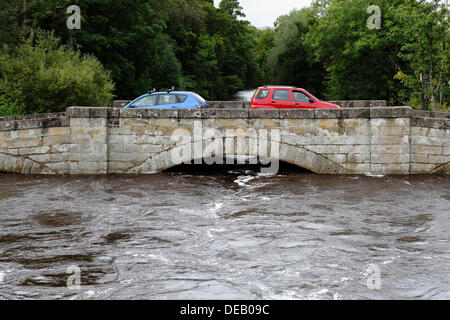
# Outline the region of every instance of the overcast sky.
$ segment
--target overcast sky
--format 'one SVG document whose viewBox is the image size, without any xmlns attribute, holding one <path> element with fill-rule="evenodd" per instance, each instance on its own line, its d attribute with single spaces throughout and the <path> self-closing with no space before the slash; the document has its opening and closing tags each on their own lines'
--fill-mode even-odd
<svg viewBox="0 0 450 320">
<path fill-rule="evenodd" d="M 288 14 L 291 10 L 295 9 L 299 9 L 303 7 L 309 6 L 312 2 L 312 0 L 240 0 L 240 3 L 243 8 L 246 15 L 246 20 L 250 21 L 253 26 L 258 27 L 272 27 L 276 19 L 281 15 Z M 220 2 L 220 0 L 214 0 L 216 7 Z"/>
</svg>

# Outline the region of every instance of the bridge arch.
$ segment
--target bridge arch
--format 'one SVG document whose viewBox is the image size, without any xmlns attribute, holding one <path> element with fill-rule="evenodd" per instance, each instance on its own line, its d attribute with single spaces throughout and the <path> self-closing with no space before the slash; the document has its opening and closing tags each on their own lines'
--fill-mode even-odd
<svg viewBox="0 0 450 320">
<path fill-rule="evenodd" d="M 274 160 L 278 160 L 293 165 L 297 166 L 317 174 L 347 174 L 351 171 L 342 166 L 323 155 L 312 151 L 302 146 L 291 145 L 284 142 L 277 142 L 279 147 L 278 157 L 266 157 Z M 200 157 L 194 157 L 192 152 L 187 157 L 174 157 L 173 155 L 182 150 L 193 150 L 195 142 L 188 142 L 190 143 L 177 145 L 158 154 L 154 155 L 147 159 L 142 163 L 129 169 L 127 173 L 139 174 L 158 173 L 187 162 L 191 162 Z M 245 153 L 224 153 L 217 153 L 217 156 L 253 156 L 248 151 Z M 267 144 L 272 144 L 269 140 Z"/>
</svg>

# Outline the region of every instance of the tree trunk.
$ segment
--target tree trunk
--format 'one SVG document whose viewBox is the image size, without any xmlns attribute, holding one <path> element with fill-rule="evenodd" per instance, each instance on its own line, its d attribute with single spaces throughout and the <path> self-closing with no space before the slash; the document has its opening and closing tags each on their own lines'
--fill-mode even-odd
<svg viewBox="0 0 450 320">
<path fill-rule="evenodd" d="M 445 57 L 442 57 L 442 62 L 440 78 L 439 82 L 440 88 L 440 112 L 443 112 L 443 89 L 445 85 L 445 84 L 441 83 L 443 82 L 443 75 L 445 66 L 444 65 Z M 442 50 L 443 55 L 445 55 L 446 45 L 446 41 L 447 29 L 446 31 L 444 27 L 443 35 Z M 447 1 L 445 1 L 445 5 L 447 8 Z"/>
<path fill-rule="evenodd" d="M 22 3 L 22 25 L 24 25 L 26 19 L 27 20 L 28 18 L 28 13 L 27 15 L 28 5 L 28 0 L 23 0 Z"/>
<path fill-rule="evenodd" d="M 419 76 L 420 83 L 419 85 L 419 89 L 421 93 L 421 98 L 422 110 L 426 110 L 427 108 L 427 103 L 426 98 L 424 92 L 426 86 L 424 84 L 422 71 Z"/>
<path fill-rule="evenodd" d="M 434 75 L 434 71 L 433 50 L 433 38 L 432 31 L 431 29 L 429 36 L 429 57 L 430 61 L 429 66 L 430 70 L 429 71 L 429 80 L 430 100 L 432 108 L 432 111 L 435 111 L 435 97 L 434 95 L 435 93 L 433 81 Z"/>
</svg>

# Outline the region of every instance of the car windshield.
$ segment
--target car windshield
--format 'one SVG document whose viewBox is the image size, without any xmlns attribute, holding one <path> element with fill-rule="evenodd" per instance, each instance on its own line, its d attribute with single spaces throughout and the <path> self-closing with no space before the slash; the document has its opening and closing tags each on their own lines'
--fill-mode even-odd
<svg viewBox="0 0 450 320">
<path fill-rule="evenodd" d="M 293 91 L 293 100 L 297 102 L 310 102 L 311 98 L 304 93 L 300 91 Z"/>
<path fill-rule="evenodd" d="M 269 95 L 270 91 L 269 89 L 262 89 L 264 90 L 259 90 L 257 93 L 255 98 L 258 99 L 263 99 L 267 97 Z"/>
<path fill-rule="evenodd" d="M 313 95 L 309 92 L 305 90 L 305 92 L 316 100 L 318 101 L 322 101 L 323 100 L 319 99 Z"/>
</svg>

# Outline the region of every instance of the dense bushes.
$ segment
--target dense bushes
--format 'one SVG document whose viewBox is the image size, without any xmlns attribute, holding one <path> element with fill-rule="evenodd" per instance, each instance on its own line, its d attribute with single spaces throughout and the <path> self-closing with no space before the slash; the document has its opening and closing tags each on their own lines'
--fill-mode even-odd
<svg viewBox="0 0 450 320">
<path fill-rule="evenodd" d="M 48 32 L 39 31 L 33 34 L 15 49 L 11 49 L 5 46 L 0 50 L 0 115 L 5 115 L 52 112 L 64 111 L 70 105 L 105 106 L 112 102 L 114 85 L 109 74 L 95 57 L 82 54 L 67 46 L 61 46 L 58 39 Z"/>
</svg>

